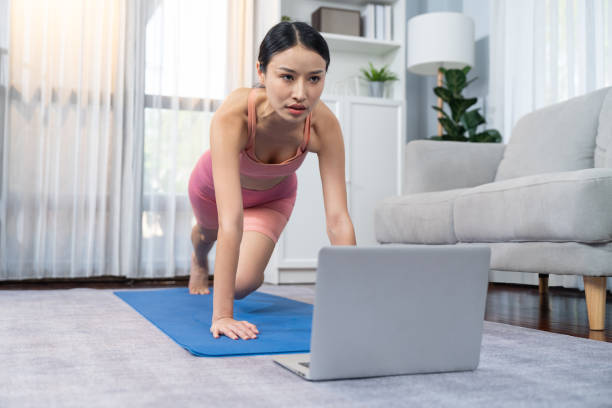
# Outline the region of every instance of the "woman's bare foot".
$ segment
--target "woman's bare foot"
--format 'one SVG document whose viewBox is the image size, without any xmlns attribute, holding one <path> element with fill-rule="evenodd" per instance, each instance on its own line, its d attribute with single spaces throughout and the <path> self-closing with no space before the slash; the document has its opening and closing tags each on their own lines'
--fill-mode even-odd
<svg viewBox="0 0 612 408">
<path fill-rule="evenodd" d="M 208 285 L 208 266 L 206 261 L 204 266 L 199 265 L 195 252 L 192 253 L 191 262 L 190 277 L 188 286 L 190 294 L 209 294 L 210 292 Z"/>
</svg>

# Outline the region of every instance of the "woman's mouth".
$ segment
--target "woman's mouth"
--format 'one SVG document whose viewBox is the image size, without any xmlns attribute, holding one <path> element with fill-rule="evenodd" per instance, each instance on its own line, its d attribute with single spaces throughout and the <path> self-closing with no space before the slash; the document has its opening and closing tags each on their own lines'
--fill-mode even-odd
<svg viewBox="0 0 612 408">
<path fill-rule="evenodd" d="M 303 113 L 306 109 L 304 106 L 300 105 L 290 105 L 292 106 L 288 106 L 287 108 L 291 114 L 295 115 L 299 115 Z"/>
</svg>

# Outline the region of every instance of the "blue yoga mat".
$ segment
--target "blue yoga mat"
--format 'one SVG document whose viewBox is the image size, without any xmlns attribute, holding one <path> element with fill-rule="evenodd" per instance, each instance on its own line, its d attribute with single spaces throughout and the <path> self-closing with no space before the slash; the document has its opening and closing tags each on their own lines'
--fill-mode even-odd
<svg viewBox="0 0 612 408">
<path fill-rule="evenodd" d="M 113 292 L 151 322 L 178 344 L 194 355 L 208 357 L 308 352 L 310 348 L 310 339 L 313 305 L 259 292 L 255 292 L 243 299 L 234 301 L 234 319 L 239 320 L 246 320 L 256 325 L 259 331 L 258 339 L 242 340 L 234 340 L 224 336 L 215 339 L 210 332 L 213 294 L 206 295 L 190 295 L 187 288 L 168 289 L 144 291 L 119 291 Z"/>
</svg>

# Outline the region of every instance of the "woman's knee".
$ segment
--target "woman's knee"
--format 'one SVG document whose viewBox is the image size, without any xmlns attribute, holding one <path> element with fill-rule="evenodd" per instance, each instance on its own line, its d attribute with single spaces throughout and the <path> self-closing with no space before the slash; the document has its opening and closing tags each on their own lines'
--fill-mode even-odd
<svg viewBox="0 0 612 408">
<path fill-rule="evenodd" d="M 235 300 L 240 300 L 244 298 L 254 291 L 250 290 L 252 291 L 242 291 L 236 290 L 235 294 L 234 296 Z"/>
<path fill-rule="evenodd" d="M 258 289 L 263 283 L 264 277 L 262 275 L 250 280 L 237 279 L 235 287 L 235 294 L 234 296 L 236 300 L 242 299 Z"/>
<path fill-rule="evenodd" d="M 258 288 L 252 288 L 254 289 L 242 290 L 238 290 L 236 291 L 234 296 L 235 300 L 240 300 L 244 298 L 254 292 Z"/>
<path fill-rule="evenodd" d="M 206 229 L 197 224 L 192 228 L 191 237 L 192 243 L 195 248 L 200 244 L 205 243 L 210 243 L 216 241 L 217 237 L 217 230 L 211 229 Z"/>
</svg>

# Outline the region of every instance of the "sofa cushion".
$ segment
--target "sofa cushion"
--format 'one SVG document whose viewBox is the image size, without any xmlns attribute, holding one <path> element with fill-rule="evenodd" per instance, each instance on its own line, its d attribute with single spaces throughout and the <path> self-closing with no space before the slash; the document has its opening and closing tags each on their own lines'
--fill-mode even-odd
<svg viewBox="0 0 612 408">
<path fill-rule="evenodd" d="M 411 194 L 472 187 L 494 181 L 495 176 L 505 148 L 505 144 L 497 143 L 470 143 L 450 141 L 414 140 L 406 145 L 404 184 L 403 192 Z"/>
<path fill-rule="evenodd" d="M 537 110 L 524 116 L 516 123 L 500 164 L 496 176 L 495 181 L 543 173 L 567 171 L 590 168 L 594 165 L 595 140 L 602 103 L 610 88 L 600 90 Z"/>
<path fill-rule="evenodd" d="M 610 90 L 607 94 L 603 102 L 600 114 L 596 139 L 596 144 L 594 162 L 595 167 L 612 167 L 612 88 L 609 88 Z"/>
<path fill-rule="evenodd" d="M 589 243 L 608 242 L 612 241 L 612 169 L 598 168 L 569 172 L 551 173 L 525 177 L 487 184 L 463 192 L 454 202 L 454 216 L 455 234 L 458 240 L 464 242 L 506 242 L 535 241 L 558 242 L 571 241 Z"/>
<path fill-rule="evenodd" d="M 462 193 L 470 189 L 455 189 L 445 191 L 421 193 L 387 198 L 378 204 L 375 211 L 375 229 L 377 242 L 382 243 L 448 244 L 457 243 L 453 230 L 453 200 Z"/>
</svg>

